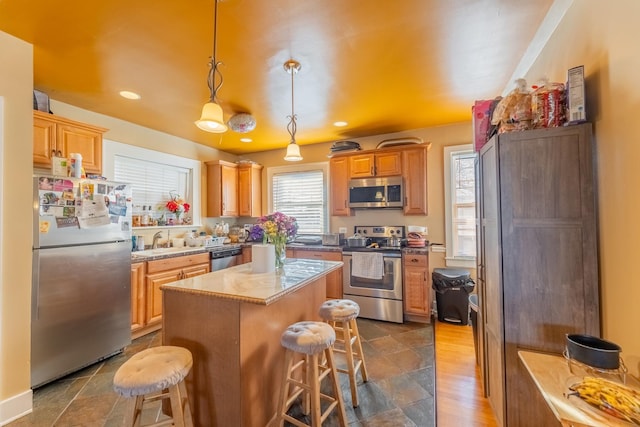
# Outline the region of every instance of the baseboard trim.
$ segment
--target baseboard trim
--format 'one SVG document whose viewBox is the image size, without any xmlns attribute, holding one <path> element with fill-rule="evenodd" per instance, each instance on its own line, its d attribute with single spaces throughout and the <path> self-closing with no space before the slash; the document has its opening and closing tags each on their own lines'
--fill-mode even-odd
<svg viewBox="0 0 640 427">
<path fill-rule="evenodd" d="M 33 393 L 31 389 L 4 400 L 0 404 L 0 426 L 3 426 L 32 412 L 33 410 Z"/>
</svg>

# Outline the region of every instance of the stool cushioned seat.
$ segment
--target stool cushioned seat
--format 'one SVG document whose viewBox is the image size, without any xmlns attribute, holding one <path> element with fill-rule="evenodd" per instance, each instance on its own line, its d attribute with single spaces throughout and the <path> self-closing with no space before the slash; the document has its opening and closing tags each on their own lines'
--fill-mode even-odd
<svg viewBox="0 0 640 427">
<path fill-rule="evenodd" d="M 114 377 L 114 391 L 125 397 L 131 397 L 153 393 L 173 386 L 181 382 L 189 372 L 193 363 L 191 353 L 185 348 L 173 346 L 160 346 L 144 350 L 134 355 L 119 368 Z"/>
<path fill-rule="evenodd" d="M 333 300 L 328 300 L 322 304 L 319 310 L 319 314 L 322 319 L 329 321 L 333 321 L 344 322 L 356 318 L 359 314 L 360 308 L 358 304 L 351 300 L 345 299 L 335 299 Z"/>
<path fill-rule="evenodd" d="M 318 353 L 331 346 L 335 341 L 336 337 L 334 329 L 329 325 L 323 322 L 303 321 L 291 325 L 284 331 L 281 337 L 281 345 L 286 348 L 296 352 L 310 355 Z"/>
</svg>

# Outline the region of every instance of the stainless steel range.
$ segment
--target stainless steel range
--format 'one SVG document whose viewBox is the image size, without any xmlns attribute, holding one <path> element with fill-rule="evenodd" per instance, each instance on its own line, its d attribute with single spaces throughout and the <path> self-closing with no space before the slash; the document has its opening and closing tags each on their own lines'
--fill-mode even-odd
<svg viewBox="0 0 640 427">
<path fill-rule="evenodd" d="M 355 233 L 367 238 L 370 243 L 367 247 L 343 247 L 343 292 L 344 298 L 350 299 L 358 303 L 360 307 L 360 317 L 399 323 L 403 323 L 403 301 L 401 245 L 405 237 L 405 226 L 355 226 Z"/>
</svg>

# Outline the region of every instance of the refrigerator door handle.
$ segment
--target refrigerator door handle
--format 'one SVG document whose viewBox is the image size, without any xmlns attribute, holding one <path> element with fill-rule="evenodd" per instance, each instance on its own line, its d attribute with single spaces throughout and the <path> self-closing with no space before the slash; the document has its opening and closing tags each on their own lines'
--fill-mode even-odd
<svg viewBox="0 0 640 427">
<path fill-rule="evenodd" d="M 40 263 L 39 250 L 34 250 L 32 258 L 32 265 L 33 269 L 32 274 L 32 296 L 31 315 L 32 321 L 39 319 L 39 287 Z"/>
</svg>

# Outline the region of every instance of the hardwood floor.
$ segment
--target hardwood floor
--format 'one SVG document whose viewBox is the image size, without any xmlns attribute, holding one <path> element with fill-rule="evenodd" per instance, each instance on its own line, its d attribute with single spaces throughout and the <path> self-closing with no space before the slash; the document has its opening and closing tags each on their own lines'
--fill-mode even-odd
<svg viewBox="0 0 640 427">
<path fill-rule="evenodd" d="M 472 327 L 443 323 L 434 318 L 436 369 L 436 415 L 438 427 L 457 427 L 462 426 L 485 427 L 497 427 L 496 421 L 487 399 L 483 395 L 479 367 L 476 363 L 473 339 Z"/>
</svg>

